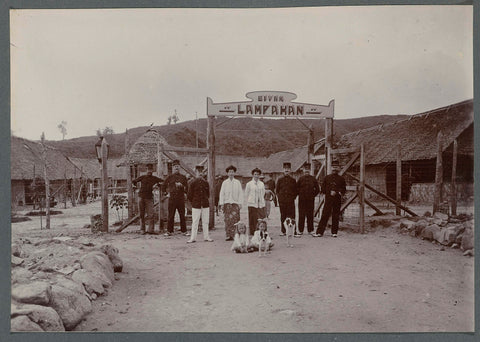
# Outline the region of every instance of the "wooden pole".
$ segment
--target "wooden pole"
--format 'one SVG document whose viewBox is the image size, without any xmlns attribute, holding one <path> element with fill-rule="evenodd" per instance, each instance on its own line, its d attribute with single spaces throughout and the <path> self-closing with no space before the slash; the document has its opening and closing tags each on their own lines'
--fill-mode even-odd
<svg viewBox="0 0 480 342">
<path fill-rule="evenodd" d="M 42 133 L 41 138 L 42 152 L 43 166 L 44 170 L 45 188 L 46 194 L 45 192 L 45 196 L 46 204 L 45 202 L 46 214 L 46 229 L 50 229 L 50 185 L 48 176 L 47 165 L 47 150 L 45 144 L 45 137 L 44 133 Z"/>
<path fill-rule="evenodd" d="M 399 204 L 401 204 L 401 198 L 402 180 L 401 155 L 401 144 L 399 143 L 398 142 L 397 149 L 396 171 L 396 199 Z M 396 206 L 396 215 L 400 216 L 401 214 L 401 210 L 399 206 Z"/>
<path fill-rule="evenodd" d="M 314 154 L 314 131 L 312 125 L 310 125 L 309 128 L 309 132 L 307 144 L 308 148 L 308 163 L 311 163 L 311 169 L 310 171 L 312 175 L 314 172 L 313 158 Z"/>
<path fill-rule="evenodd" d="M 455 139 L 453 143 L 452 164 L 451 186 L 451 214 L 455 216 L 456 214 L 457 216 L 457 199 L 456 178 L 457 159 L 458 149 L 458 143 L 456 139 Z"/>
<path fill-rule="evenodd" d="M 365 233 L 365 221 L 364 219 L 365 203 L 365 161 L 364 149 L 364 145 L 362 142 L 361 146 L 360 159 L 360 170 L 359 195 L 359 209 L 360 218 L 359 216 L 360 224 L 360 230 L 362 234 Z"/>
<path fill-rule="evenodd" d="M 215 124 L 215 116 L 208 116 L 207 137 L 207 148 L 209 149 L 208 156 L 208 172 L 209 194 L 209 228 L 212 229 L 215 227 L 215 130 L 214 132 Z"/>
<path fill-rule="evenodd" d="M 325 118 L 325 147 L 326 159 L 325 157 L 326 163 L 326 174 L 331 174 L 331 151 L 333 139 L 333 119 L 329 118 Z"/>
<path fill-rule="evenodd" d="M 132 177 L 131 166 L 129 160 L 129 152 L 128 148 L 129 144 L 129 140 L 128 129 L 126 129 L 124 144 L 125 161 L 127 176 L 126 174 L 127 182 L 127 191 L 128 213 L 128 217 L 129 219 L 133 217 L 134 216 L 133 205 L 134 207 L 133 194 Z"/>
<path fill-rule="evenodd" d="M 75 207 L 76 205 L 76 189 L 75 185 L 76 181 L 76 168 L 74 165 L 73 171 L 74 169 L 74 174 L 72 182 L 71 197 L 72 202 L 72 206 Z"/>
<path fill-rule="evenodd" d="M 436 162 L 435 185 L 434 200 L 433 209 L 433 213 L 437 212 L 440 207 L 442 200 L 443 175 L 443 165 L 442 154 L 443 150 L 442 143 L 442 135 L 441 130 L 437 136 L 437 155 Z"/>
<path fill-rule="evenodd" d="M 103 220 L 102 232 L 108 232 L 108 228 L 109 224 L 108 219 L 108 174 L 107 167 L 108 149 L 107 142 L 105 138 L 102 139 L 101 147 L 102 159 L 101 157 L 102 169 L 102 174 L 101 178 L 102 182 L 102 187 L 101 191 L 102 195 L 102 222 Z"/>
<path fill-rule="evenodd" d="M 159 138 L 157 135 L 157 176 L 162 179 L 162 172 L 161 174 L 162 164 L 162 154 L 160 150 L 160 145 Z M 161 206 L 162 200 L 162 195 L 161 186 L 159 189 L 159 195 L 158 204 L 159 202 L 158 209 L 159 231 L 160 231 L 161 224 L 162 220 L 162 204 Z"/>
</svg>

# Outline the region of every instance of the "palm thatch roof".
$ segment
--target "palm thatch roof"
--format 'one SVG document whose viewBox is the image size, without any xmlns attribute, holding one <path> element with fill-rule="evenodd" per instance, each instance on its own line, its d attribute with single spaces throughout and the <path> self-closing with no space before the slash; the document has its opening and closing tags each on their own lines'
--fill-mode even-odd
<svg viewBox="0 0 480 342">
<path fill-rule="evenodd" d="M 163 145 L 168 146 L 166 139 L 162 136 L 154 129 L 148 129 L 132 146 L 126 156 L 125 161 L 128 164 L 153 164 L 157 163 L 158 151 L 159 146 Z M 171 153 L 176 156 L 173 152 Z"/>
<path fill-rule="evenodd" d="M 11 159 L 10 164 L 11 176 L 11 180 L 32 180 L 34 176 L 34 170 L 37 177 L 39 176 L 43 178 L 44 172 L 42 153 L 42 144 L 19 137 L 11 136 Z M 54 148 L 46 145 L 47 155 L 47 176 L 50 181 L 68 179 L 74 177 L 74 164 L 65 157 L 61 152 Z"/>
<path fill-rule="evenodd" d="M 365 149 L 365 159 L 367 164 L 376 164 L 387 163 L 396 161 L 397 145 L 401 143 L 401 160 L 426 160 L 435 158 L 437 153 L 437 134 L 441 131 L 443 151 L 447 150 L 458 137 L 468 130 L 473 130 L 474 113 L 473 108 L 473 100 L 468 100 L 455 104 L 414 115 L 408 119 L 365 129 L 343 135 L 337 143 L 337 148 L 348 148 L 359 147 L 363 142 Z M 468 146 L 460 146 L 462 151 L 468 151 Z M 468 138 L 461 140 L 468 143 Z M 473 154 L 473 139 L 471 149 Z"/>
</svg>

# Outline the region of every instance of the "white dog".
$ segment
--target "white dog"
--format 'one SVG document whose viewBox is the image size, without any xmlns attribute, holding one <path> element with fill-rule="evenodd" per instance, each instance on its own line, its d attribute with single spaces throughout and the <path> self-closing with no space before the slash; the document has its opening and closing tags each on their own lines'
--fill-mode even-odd
<svg viewBox="0 0 480 342">
<path fill-rule="evenodd" d="M 283 223 L 284 227 L 286 231 L 287 247 L 293 247 L 292 243 L 291 245 L 288 237 L 297 235 L 296 232 L 296 223 L 295 219 L 294 219 L 287 217 Z"/>
</svg>

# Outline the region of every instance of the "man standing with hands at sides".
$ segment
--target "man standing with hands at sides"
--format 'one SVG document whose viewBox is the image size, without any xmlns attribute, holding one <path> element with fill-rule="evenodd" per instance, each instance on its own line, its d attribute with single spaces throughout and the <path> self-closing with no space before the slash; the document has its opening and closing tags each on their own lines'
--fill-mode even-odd
<svg viewBox="0 0 480 342">
<path fill-rule="evenodd" d="M 264 184 L 259 178 L 261 173 L 261 169 L 256 168 L 252 170 L 253 179 L 246 184 L 245 193 L 246 202 L 247 202 L 249 222 L 249 232 L 252 237 L 256 229 L 257 222 L 259 218 L 264 218 L 265 196 L 265 189 Z"/>
<path fill-rule="evenodd" d="M 180 221 L 181 231 L 184 235 L 189 236 L 186 228 L 185 213 L 185 196 L 187 192 L 188 185 L 186 176 L 180 174 L 180 163 L 177 159 L 172 162 L 173 173 L 166 178 L 165 183 L 165 188 L 169 195 L 168 206 L 168 219 L 167 228 L 168 230 L 165 236 L 171 236 L 174 232 L 174 223 L 175 211 L 178 210 Z"/>
<path fill-rule="evenodd" d="M 240 181 L 234 178 L 237 168 L 231 165 L 226 168 L 226 171 L 228 178 L 224 180 L 221 186 L 218 205 L 220 209 L 223 209 L 226 235 L 226 241 L 230 241 L 234 239 L 236 227 L 235 224 L 240 221 L 240 210 L 242 206 L 242 189 Z"/>
<path fill-rule="evenodd" d="M 198 164 L 195 168 L 196 177 L 190 184 L 188 190 L 188 199 L 192 206 L 192 225 L 191 236 L 187 243 L 194 243 L 196 240 L 199 222 L 201 216 L 204 241 L 212 242 L 213 241 L 209 236 L 209 183 L 204 179 L 202 174 L 203 170 L 203 166 Z"/>
<path fill-rule="evenodd" d="M 280 212 L 281 220 L 280 227 L 281 225 L 281 236 L 285 236 L 285 228 L 283 223 L 287 217 L 295 219 L 295 199 L 298 193 L 297 188 L 297 184 L 294 178 L 290 176 L 291 166 L 290 162 L 283 163 L 284 175 L 280 177 L 277 181 L 276 186 L 276 195 L 277 195 Z"/>
<path fill-rule="evenodd" d="M 155 234 L 154 229 L 154 202 L 153 195 L 152 191 L 154 186 L 162 182 L 162 179 L 152 175 L 153 169 L 153 165 L 148 163 L 147 168 L 147 174 L 138 177 L 132 181 L 135 186 L 138 182 L 142 183 L 138 194 L 139 198 L 139 204 L 138 202 L 140 220 L 141 224 L 141 234 Z M 145 214 L 147 215 L 148 221 L 148 232 L 145 231 Z"/>
<path fill-rule="evenodd" d="M 299 178 L 297 182 L 298 196 L 298 203 L 299 213 L 298 226 L 299 234 L 302 235 L 304 230 L 305 220 L 306 217 L 307 223 L 307 230 L 310 235 L 314 235 L 314 226 L 313 219 L 315 196 L 317 196 L 320 191 L 318 183 L 314 176 L 310 175 L 311 163 L 305 163 L 303 169 L 304 174 Z"/>
<path fill-rule="evenodd" d="M 332 225 L 331 229 L 332 237 L 337 237 L 341 204 L 341 200 L 346 191 L 346 183 L 344 178 L 339 175 L 340 167 L 338 161 L 332 161 L 332 173 L 326 176 L 322 184 L 322 191 L 325 195 L 325 202 L 322 213 L 321 219 L 317 227 L 317 232 L 313 235 L 319 237 L 323 236 L 329 217 L 332 216 Z"/>
</svg>

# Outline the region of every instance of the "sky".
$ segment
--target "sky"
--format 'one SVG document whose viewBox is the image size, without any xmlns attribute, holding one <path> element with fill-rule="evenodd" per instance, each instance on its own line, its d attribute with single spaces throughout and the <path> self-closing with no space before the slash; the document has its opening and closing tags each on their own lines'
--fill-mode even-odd
<svg viewBox="0 0 480 342">
<path fill-rule="evenodd" d="M 416 114 L 473 98 L 473 6 L 418 6 L 375 6 L 245 9 L 70 9 L 14 10 L 10 11 L 11 85 L 11 132 L 16 136 L 38 140 L 44 131 L 47 140 L 62 140 L 62 135 L 58 125 L 65 120 L 67 131 L 65 139 L 95 135 L 97 130 L 109 126 L 117 133 L 139 126 L 167 124 L 167 118 L 176 112 L 181 122 L 206 117 L 206 98 L 211 97 L 214 103 L 248 101 L 244 94 L 254 91 L 270 90 L 291 92 L 297 95 L 297 102 L 325 105 L 335 99 L 335 120 L 385 114 Z"/>
</svg>

